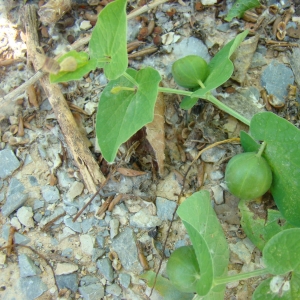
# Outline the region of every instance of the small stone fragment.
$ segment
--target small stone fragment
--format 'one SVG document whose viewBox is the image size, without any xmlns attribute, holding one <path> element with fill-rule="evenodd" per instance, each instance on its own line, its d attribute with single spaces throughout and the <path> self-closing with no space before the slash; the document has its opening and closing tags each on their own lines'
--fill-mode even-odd
<svg viewBox="0 0 300 300">
<path fill-rule="evenodd" d="M 218 185 L 216 186 L 211 187 L 212 191 L 213 191 L 215 203 L 218 204 L 218 205 L 223 203 L 224 202 L 223 189 L 222 190 L 221 186 Z"/>
<path fill-rule="evenodd" d="M 173 216 L 173 214 L 176 208 L 176 202 L 165 199 L 165 198 L 158 197 L 156 198 L 157 216 L 162 220 L 167 220 L 171 221 Z"/>
<path fill-rule="evenodd" d="M 114 275 L 111 260 L 110 262 L 109 258 L 104 258 L 97 261 L 97 266 L 99 270 L 100 273 L 110 282 L 112 282 L 114 279 Z"/>
<path fill-rule="evenodd" d="M 69 200 L 73 200 L 82 193 L 84 187 L 83 183 L 76 181 L 74 182 L 73 182 L 69 190 L 66 195 Z"/>
<path fill-rule="evenodd" d="M 231 251 L 236 254 L 241 261 L 247 264 L 249 264 L 251 260 L 251 254 L 247 247 L 245 246 L 243 242 L 240 241 L 235 244 L 229 244 L 230 248 Z"/>
<path fill-rule="evenodd" d="M 37 275 L 41 273 L 41 271 L 34 263 L 26 254 L 23 254 L 19 255 L 18 259 L 20 271 L 20 276 L 23 277 L 33 276 Z"/>
<path fill-rule="evenodd" d="M 118 233 L 119 231 L 119 225 L 120 223 L 118 219 L 112 219 L 112 221 L 111 219 L 109 223 L 110 225 L 110 236 L 112 240 Z"/>
<path fill-rule="evenodd" d="M 119 296 L 121 294 L 122 290 L 117 284 L 113 284 L 111 285 L 106 287 L 106 293 L 111 294 L 115 296 Z"/>
<path fill-rule="evenodd" d="M 23 299 L 35 299 L 41 295 L 46 291 L 48 290 L 48 288 L 46 284 L 42 281 L 40 277 L 36 276 L 31 276 L 29 277 L 20 277 L 20 286 L 23 293 L 22 298 Z"/>
<path fill-rule="evenodd" d="M 87 30 L 91 28 L 92 26 L 90 22 L 90 21 L 85 20 L 81 22 L 80 27 L 81 30 Z"/>
<path fill-rule="evenodd" d="M 104 287 L 99 283 L 95 283 L 97 284 L 93 284 L 85 286 L 79 287 L 79 291 L 84 300 L 94 300 L 103 299 L 104 295 Z"/>
<path fill-rule="evenodd" d="M 130 275 L 125 273 L 121 273 L 120 275 L 119 273 L 119 281 L 122 286 L 126 289 L 129 287 L 131 281 L 131 277 Z"/>
<path fill-rule="evenodd" d="M 1 211 L 3 215 L 4 216 L 6 217 L 16 210 L 25 203 L 28 197 L 28 195 L 27 194 L 15 193 L 15 194 L 8 196 L 6 201 L 4 205 L 2 207 Z"/>
<path fill-rule="evenodd" d="M 90 218 L 83 220 L 81 223 L 82 232 L 85 233 L 87 233 L 92 227 L 94 220 L 94 218 Z"/>
<path fill-rule="evenodd" d="M 201 155 L 201 159 L 206 162 L 214 163 L 217 162 L 225 155 L 226 151 L 224 149 L 217 147 L 213 147 L 215 148 L 209 149 L 206 151 Z"/>
<path fill-rule="evenodd" d="M 43 186 L 41 189 L 41 190 L 44 200 L 50 203 L 54 203 L 60 199 L 59 193 L 58 189 L 54 186 Z"/>
<path fill-rule="evenodd" d="M 8 190 L 8 196 L 16 193 L 23 193 L 23 192 L 25 189 L 24 185 L 17 179 L 13 177 L 10 182 Z"/>
<path fill-rule="evenodd" d="M 176 179 L 176 177 L 174 173 L 172 172 L 163 179 L 165 180 L 161 180 L 157 186 L 157 193 L 156 191 L 157 196 L 168 199 L 176 201 L 178 199 L 177 198 L 176 194 L 180 194 L 181 188 L 180 184 L 179 183 Z"/>
<path fill-rule="evenodd" d="M 102 256 L 105 254 L 105 250 L 104 249 L 94 248 L 93 250 L 92 261 L 95 262 Z"/>
<path fill-rule="evenodd" d="M 67 237 L 71 235 L 77 234 L 74 232 L 76 231 L 74 231 L 67 227 L 66 227 L 62 230 L 64 231 L 60 234 L 59 234 L 58 238 L 60 242 L 61 241 Z"/>
<path fill-rule="evenodd" d="M 11 220 L 10 224 L 18 230 L 22 228 L 22 227 L 17 217 L 13 217 Z"/>
<path fill-rule="evenodd" d="M 84 253 L 88 255 L 92 255 L 93 253 L 93 249 L 95 241 L 95 238 L 91 236 L 88 234 L 84 234 L 80 236 L 81 249 Z"/>
<path fill-rule="evenodd" d="M 144 229 L 148 229 L 153 227 L 160 226 L 162 222 L 157 216 L 153 216 L 149 214 L 149 212 L 147 208 L 143 208 L 133 216 L 130 219 L 130 225 L 136 227 Z"/>
<path fill-rule="evenodd" d="M 0 255 L 0 266 L 3 266 L 5 264 L 6 258 L 6 254 L 4 254 L 1 250 Z"/>
<path fill-rule="evenodd" d="M 65 225 L 72 229 L 72 230 L 77 232 L 80 233 L 82 232 L 81 225 L 79 222 L 74 222 L 73 223 L 72 218 L 66 216 L 65 218 L 64 216 L 64 221 Z"/>
<path fill-rule="evenodd" d="M 40 200 L 35 200 L 34 203 L 33 209 L 36 210 L 40 208 L 43 208 L 44 206 L 44 201 Z"/>
<path fill-rule="evenodd" d="M 13 151 L 9 149 L 5 149 L 0 151 L 0 159 L 1 163 L 0 174 L 0 178 L 4 179 L 9 176 L 18 168 L 19 168 L 20 164 L 19 160 L 16 157 Z"/>
<path fill-rule="evenodd" d="M 24 245 L 30 242 L 30 239 L 27 237 L 17 232 L 15 232 L 14 237 L 14 241 L 15 243 Z M 2 229 L 2 237 L 7 241 L 8 239 L 10 226 L 4 225 Z"/>
<path fill-rule="evenodd" d="M 23 224 L 25 227 L 32 228 L 34 227 L 33 216 L 32 208 L 31 207 L 27 207 L 23 206 L 24 207 L 19 208 L 17 212 L 17 217 L 21 224 Z"/>
<path fill-rule="evenodd" d="M 78 277 L 77 273 L 71 273 L 73 274 L 61 275 L 57 275 L 56 278 L 58 286 L 61 289 L 65 288 L 69 289 L 74 292 L 76 292 L 78 288 Z"/>
<path fill-rule="evenodd" d="M 55 274 L 58 275 L 64 275 L 72 273 L 78 270 L 78 266 L 74 264 L 68 263 L 58 263 L 56 268 L 55 270 Z"/>
</svg>

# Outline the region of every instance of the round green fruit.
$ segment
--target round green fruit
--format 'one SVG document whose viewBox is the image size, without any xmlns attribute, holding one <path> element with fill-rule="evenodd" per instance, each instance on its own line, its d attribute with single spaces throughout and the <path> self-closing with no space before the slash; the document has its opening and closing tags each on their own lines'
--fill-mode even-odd
<svg viewBox="0 0 300 300">
<path fill-rule="evenodd" d="M 267 161 L 262 157 L 253 152 L 249 152 L 245 153 L 239 154 L 230 159 L 227 165 L 225 175 L 225 180 L 229 190 L 231 193 L 239 198 L 247 200 L 254 199 L 259 197 L 266 193 L 270 187 L 272 182 L 272 174 L 271 169 Z"/>
<path fill-rule="evenodd" d="M 195 88 L 200 87 L 199 81 L 204 82 L 208 75 L 208 66 L 205 60 L 198 56 L 194 55 L 190 55 L 177 60 L 172 66 L 172 74 L 176 83 L 180 86 L 187 88 Z"/>
<path fill-rule="evenodd" d="M 198 263 L 193 246 L 184 246 L 175 250 L 171 255 L 167 263 L 167 273 L 169 278 L 171 282 L 179 291 L 183 292 L 192 293 L 196 291 L 196 287 L 197 283 L 200 278 L 200 271 Z"/>
</svg>

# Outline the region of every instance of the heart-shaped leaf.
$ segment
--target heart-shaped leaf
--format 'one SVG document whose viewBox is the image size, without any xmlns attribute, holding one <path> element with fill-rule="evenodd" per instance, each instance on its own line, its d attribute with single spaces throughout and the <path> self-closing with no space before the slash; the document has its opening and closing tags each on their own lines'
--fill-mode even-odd
<svg viewBox="0 0 300 300">
<path fill-rule="evenodd" d="M 57 74 L 50 74 L 50 82 L 52 83 L 65 82 L 73 80 L 79 80 L 85 75 L 96 68 L 97 61 L 94 59 L 89 60 L 89 55 L 85 52 L 78 52 L 74 50 L 72 50 L 59 58 L 57 61 L 59 63 L 63 62 L 66 58 L 71 57 L 75 59 L 77 66 L 76 70 L 72 72 L 64 71 L 62 71 Z"/>
<path fill-rule="evenodd" d="M 191 98 L 188 99 L 188 103 L 182 100 L 180 107 L 184 109 L 190 109 L 196 103 L 198 98 L 206 99 L 207 98 L 206 94 L 212 90 L 218 87 L 227 81 L 231 76 L 233 72 L 234 68 L 233 64 L 230 58 L 233 53 L 248 34 L 247 30 L 238 35 L 231 41 L 222 48 L 213 58 L 208 65 L 209 74 L 204 83 L 205 88 L 199 89 L 192 94 Z"/>
<path fill-rule="evenodd" d="M 208 191 L 203 190 L 199 192 L 195 193 L 181 204 L 177 211 L 177 213 L 182 220 L 188 232 L 194 248 L 200 269 L 201 276 L 197 285 L 197 293 L 201 296 L 207 295 L 210 291 L 213 285 L 214 279 L 226 275 L 229 257 L 228 246 L 222 228 L 212 207 L 210 197 Z M 225 285 L 222 285 L 217 289 L 224 293 Z"/>
<path fill-rule="evenodd" d="M 300 190 L 300 157 L 299 153 L 300 147 L 300 130 L 286 120 L 270 112 L 257 113 L 252 119 L 250 126 L 251 136 L 258 141 L 265 141 L 267 145 L 263 153 L 263 155 L 271 166 L 273 174 L 273 181 L 271 187 L 271 192 L 278 208 L 286 220 L 293 225 L 299 227 L 300 225 L 300 202 L 299 198 Z M 249 151 L 248 146 L 247 145 L 245 151 Z"/>
<path fill-rule="evenodd" d="M 145 125 L 153 120 L 154 114 L 154 108 L 158 91 L 158 86 L 161 78 L 158 72 L 152 68 L 148 67 L 137 72 L 131 68 L 126 71 L 138 84 L 138 88 L 134 84 L 124 77 L 119 78 L 110 82 L 103 91 L 101 95 L 97 113 L 96 124 L 96 132 L 99 144 L 103 157 L 109 162 L 113 162 L 115 158 L 119 146 L 130 138 L 135 133 Z M 110 92 L 113 88 L 122 89 L 116 93 Z M 121 90 L 125 87 L 134 90 Z"/>
<path fill-rule="evenodd" d="M 93 30 L 89 46 L 90 57 L 97 60 L 97 67 L 104 68 L 104 73 L 109 80 L 117 79 L 120 75 L 124 73 L 128 65 L 127 48 L 127 25 L 126 10 L 127 0 L 115 0 L 107 5 L 99 14 L 97 23 Z"/>
</svg>

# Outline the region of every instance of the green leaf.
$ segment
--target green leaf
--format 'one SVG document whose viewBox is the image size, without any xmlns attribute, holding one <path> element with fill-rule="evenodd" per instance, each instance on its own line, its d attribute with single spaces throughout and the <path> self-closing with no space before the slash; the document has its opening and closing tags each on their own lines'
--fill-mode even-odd
<svg viewBox="0 0 300 300">
<path fill-rule="evenodd" d="M 241 18 L 247 10 L 260 6 L 260 2 L 257 0 L 237 0 L 232 7 L 229 12 L 225 20 L 229 22 L 235 17 Z"/>
<path fill-rule="evenodd" d="M 158 91 L 158 85 L 161 79 L 159 73 L 153 69 L 148 67 L 137 72 L 131 68 L 126 71 L 138 84 L 137 88 L 135 85 L 123 76 L 115 80 L 110 81 L 103 91 L 101 95 L 96 118 L 96 132 L 99 144 L 103 157 L 109 162 L 113 162 L 115 158 L 119 146 L 130 138 L 135 133 L 145 125 L 153 120 L 154 114 L 154 108 Z M 110 93 L 113 88 L 118 89 L 121 87 L 136 89 L 134 91 L 122 90 L 116 94 Z"/>
<path fill-rule="evenodd" d="M 85 52 L 78 52 L 74 50 L 72 50 L 59 58 L 57 61 L 60 63 L 68 57 L 74 57 L 77 63 L 77 68 L 76 70 L 72 72 L 68 72 L 64 71 L 57 74 L 50 74 L 50 82 L 52 83 L 65 82 L 73 80 L 79 80 L 85 75 L 96 68 L 96 60 L 94 59 L 89 60 L 89 55 Z"/>
<path fill-rule="evenodd" d="M 195 193 L 181 204 L 177 211 L 177 213 L 182 220 L 188 232 L 194 248 L 200 269 L 201 278 L 198 280 L 197 292 L 200 296 L 204 296 L 209 293 L 213 285 L 214 279 L 226 275 L 227 271 L 229 256 L 228 246 L 222 228 L 212 207 L 210 197 L 208 191 L 203 190 L 199 192 Z M 223 285 L 219 288 L 222 292 Z"/>
<path fill-rule="evenodd" d="M 242 199 L 239 203 L 239 209 L 241 213 L 241 225 L 247 236 L 259 250 L 263 250 L 265 245 L 273 236 L 282 231 L 294 227 L 285 221 L 283 217 L 279 211 L 269 209 L 267 212 L 267 220 L 258 213 L 251 207 L 255 205 L 255 202 L 251 201 L 251 202 Z"/>
<path fill-rule="evenodd" d="M 192 293 L 184 293 L 177 290 L 171 283 L 168 279 L 163 277 L 160 275 L 158 275 L 155 286 L 155 290 L 157 290 L 158 291 L 160 295 L 164 297 L 164 300 L 189 300 L 193 299 L 194 294 Z M 153 287 L 155 278 L 155 273 L 152 271 L 148 271 L 139 276 L 142 280 L 143 279 L 147 280 L 147 285 L 151 288 Z"/>
<path fill-rule="evenodd" d="M 190 99 L 188 104 L 183 100 L 180 106 L 185 109 L 189 109 L 196 103 L 198 98 L 206 99 L 207 98 L 206 94 L 212 90 L 218 87 L 227 81 L 231 76 L 233 72 L 234 68 L 233 64 L 230 58 L 233 53 L 241 43 L 247 35 L 248 31 L 246 30 L 238 35 L 231 41 L 222 48 L 213 58 L 208 65 L 209 74 L 204 83 L 205 88 L 199 89 L 193 93 Z M 191 101 L 192 98 L 195 101 Z"/>
<path fill-rule="evenodd" d="M 280 232 L 274 236 L 268 241 L 263 250 L 263 256 L 264 262 L 267 268 L 270 273 L 276 275 L 281 275 L 293 271 L 300 273 L 300 228 L 292 228 Z"/>
<path fill-rule="evenodd" d="M 251 136 L 244 131 L 240 131 L 240 134 L 241 144 L 243 148 L 246 152 L 257 152 L 259 150 L 260 146 L 260 144 L 255 141 Z"/>
<path fill-rule="evenodd" d="M 115 0 L 107 5 L 100 13 L 95 27 L 93 30 L 89 46 L 90 57 L 97 60 L 97 67 L 104 68 L 105 76 L 110 80 L 116 79 L 125 72 L 128 64 L 127 49 L 127 27 L 126 8 L 127 0 Z"/>
<path fill-rule="evenodd" d="M 300 130 L 286 120 L 270 112 L 265 112 L 254 115 L 251 121 L 250 128 L 251 135 L 254 139 L 260 141 L 265 141 L 267 144 L 266 148 L 263 153 L 263 155 L 271 166 L 273 174 L 273 181 L 271 187 L 271 192 L 278 208 L 286 220 L 290 223 L 298 227 L 300 226 L 300 202 L 299 198 L 300 190 L 300 157 L 299 153 L 300 147 Z"/>
</svg>

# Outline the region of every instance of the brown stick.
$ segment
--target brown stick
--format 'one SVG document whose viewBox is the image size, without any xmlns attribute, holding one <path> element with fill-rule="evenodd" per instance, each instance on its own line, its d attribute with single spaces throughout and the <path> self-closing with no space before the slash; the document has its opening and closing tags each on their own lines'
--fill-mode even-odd
<svg viewBox="0 0 300 300">
<path fill-rule="evenodd" d="M 101 172 L 98 165 L 92 155 L 89 149 L 86 147 L 81 134 L 78 128 L 71 112 L 57 84 L 50 84 L 48 75 L 44 75 L 40 80 L 42 86 L 46 94 L 53 109 L 66 140 L 66 142 L 80 171 L 86 186 L 90 193 L 95 193 L 97 190 L 96 186 L 105 181 L 105 177 Z M 37 31 L 36 8 L 32 5 L 25 5 L 25 23 L 27 42 L 27 53 L 29 61 L 33 64 L 35 70 L 39 70 L 42 66 L 43 61 L 39 60 L 43 53 L 42 49 L 39 46 Z"/>
</svg>

